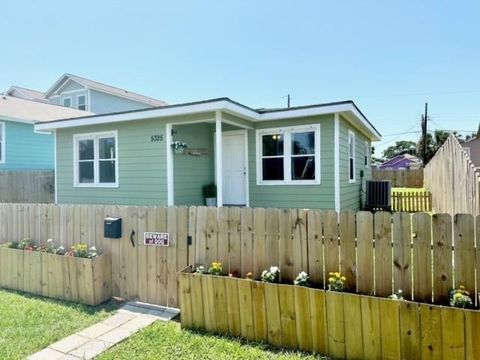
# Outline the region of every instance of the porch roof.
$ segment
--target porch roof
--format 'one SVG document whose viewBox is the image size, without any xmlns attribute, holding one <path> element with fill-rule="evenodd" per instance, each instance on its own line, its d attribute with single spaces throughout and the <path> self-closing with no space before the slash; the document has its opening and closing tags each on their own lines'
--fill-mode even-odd
<svg viewBox="0 0 480 360">
<path fill-rule="evenodd" d="M 352 100 L 279 109 L 254 109 L 225 97 L 221 98 L 151 108 L 104 114 L 86 116 L 73 119 L 69 118 L 45 122 L 35 125 L 36 130 L 43 131 L 47 131 L 64 128 L 110 123 L 176 116 L 186 115 L 199 113 L 220 111 L 240 117 L 252 122 L 259 122 L 275 120 L 281 120 L 336 113 L 342 113 L 346 119 L 362 130 L 373 141 L 377 141 L 381 139 L 381 135 L 359 109 Z"/>
</svg>

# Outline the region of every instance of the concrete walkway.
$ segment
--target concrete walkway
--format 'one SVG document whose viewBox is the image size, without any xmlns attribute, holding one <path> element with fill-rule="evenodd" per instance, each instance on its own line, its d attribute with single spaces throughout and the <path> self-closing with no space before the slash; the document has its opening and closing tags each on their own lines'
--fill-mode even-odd
<svg viewBox="0 0 480 360">
<path fill-rule="evenodd" d="M 179 314 L 178 309 L 160 307 L 136 302 L 131 302 L 120 308 L 116 314 L 92 326 L 52 344 L 46 348 L 28 357 L 31 360 L 92 359 L 111 347 L 158 320 L 168 321 Z"/>
</svg>

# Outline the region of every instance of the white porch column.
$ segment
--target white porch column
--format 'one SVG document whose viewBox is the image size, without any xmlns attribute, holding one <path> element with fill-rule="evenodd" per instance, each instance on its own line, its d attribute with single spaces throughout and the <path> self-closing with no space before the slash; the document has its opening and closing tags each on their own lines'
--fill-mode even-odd
<svg viewBox="0 0 480 360">
<path fill-rule="evenodd" d="M 172 143 L 172 124 L 167 123 L 166 126 L 165 143 L 166 141 L 166 152 L 167 174 L 167 206 L 174 206 L 174 185 L 173 162 L 173 154 L 171 145 Z"/>
<path fill-rule="evenodd" d="M 340 130 L 339 113 L 335 113 L 334 116 L 334 190 L 335 210 L 339 213 L 341 209 L 340 184 L 340 158 L 339 160 L 340 154 Z"/>
<path fill-rule="evenodd" d="M 217 191 L 217 206 L 219 207 L 223 206 L 223 160 L 222 131 L 222 114 L 220 110 L 215 111 L 215 121 L 216 125 L 215 132 L 215 167 L 216 171 L 215 175 Z"/>
</svg>

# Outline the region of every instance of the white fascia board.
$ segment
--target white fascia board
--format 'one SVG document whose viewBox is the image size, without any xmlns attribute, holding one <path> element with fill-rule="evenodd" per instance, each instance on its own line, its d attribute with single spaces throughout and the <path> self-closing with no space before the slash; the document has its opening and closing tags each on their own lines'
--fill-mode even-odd
<svg viewBox="0 0 480 360">
<path fill-rule="evenodd" d="M 167 106 L 162 108 L 152 109 L 147 109 L 140 111 L 115 114 L 107 114 L 100 116 L 86 117 L 75 119 L 38 124 L 36 126 L 36 130 L 49 130 L 89 125 L 106 124 L 108 123 L 149 119 L 192 114 L 206 112 L 224 111 L 236 115 L 240 116 L 252 122 L 258 122 L 296 118 L 346 112 L 350 113 L 359 120 L 360 124 L 364 126 L 371 134 L 370 138 L 374 140 L 380 140 L 380 134 L 373 128 L 359 111 L 351 104 L 344 104 L 288 110 L 261 114 L 256 111 L 227 100 L 222 99 L 216 101 L 193 104 L 188 104 L 180 106 Z"/>
<path fill-rule="evenodd" d="M 22 118 L 17 118 L 8 116 L 4 116 L 0 115 L 0 119 L 6 121 L 18 122 L 20 123 L 33 124 L 31 125 L 35 124 L 35 120 L 24 119 Z"/>
<path fill-rule="evenodd" d="M 55 122 L 38 124 L 36 126 L 38 130 L 44 130 L 57 129 L 81 126 L 103 124 L 118 122 L 141 120 L 182 115 L 186 115 L 204 112 L 209 112 L 219 110 L 219 104 L 223 101 L 209 103 L 195 104 L 176 107 L 170 107 L 132 112 L 116 114 L 107 114 L 100 116 L 94 116 Z"/>
<path fill-rule="evenodd" d="M 365 117 L 351 104 L 340 104 L 321 107 L 315 107 L 285 111 L 272 112 L 260 114 L 260 121 L 278 120 L 292 118 L 325 115 L 335 113 L 350 113 L 356 117 L 360 122 L 364 126 L 373 134 L 372 139 L 378 141 L 381 139 L 380 134 L 373 128 Z"/>
<path fill-rule="evenodd" d="M 68 73 L 65 73 L 44 93 L 44 98 L 48 99 L 55 88 L 67 77 L 70 77 L 66 74 Z"/>
</svg>

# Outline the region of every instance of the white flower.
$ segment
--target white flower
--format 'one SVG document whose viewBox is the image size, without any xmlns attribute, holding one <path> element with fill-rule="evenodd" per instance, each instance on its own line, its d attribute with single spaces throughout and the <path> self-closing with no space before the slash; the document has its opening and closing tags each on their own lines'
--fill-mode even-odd
<svg viewBox="0 0 480 360">
<path fill-rule="evenodd" d="M 274 266 L 270 267 L 270 272 L 272 273 L 276 273 L 280 271 L 278 267 L 277 266 Z"/>
</svg>

